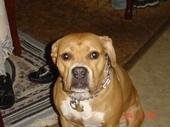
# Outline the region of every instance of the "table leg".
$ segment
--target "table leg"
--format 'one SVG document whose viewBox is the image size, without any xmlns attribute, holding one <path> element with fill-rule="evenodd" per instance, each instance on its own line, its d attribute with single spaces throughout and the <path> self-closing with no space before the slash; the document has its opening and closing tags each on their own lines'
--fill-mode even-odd
<svg viewBox="0 0 170 127">
<path fill-rule="evenodd" d="M 133 13 L 133 0 L 126 0 L 126 6 L 125 15 L 125 19 L 132 19 Z"/>
<path fill-rule="evenodd" d="M 15 0 L 4 0 L 5 2 L 5 4 L 7 12 L 9 23 L 11 34 L 13 42 L 14 48 L 14 54 L 20 56 L 21 54 L 21 48 L 18 35 L 17 31 L 16 18 L 15 6 L 16 2 Z"/>
</svg>

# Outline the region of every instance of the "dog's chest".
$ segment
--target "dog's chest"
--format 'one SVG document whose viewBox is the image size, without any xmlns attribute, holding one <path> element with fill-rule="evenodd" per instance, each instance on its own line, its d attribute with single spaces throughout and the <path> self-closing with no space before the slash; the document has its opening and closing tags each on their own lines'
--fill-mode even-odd
<svg viewBox="0 0 170 127">
<path fill-rule="evenodd" d="M 104 122 L 104 113 L 95 111 L 92 111 L 92 109 L 90 105 L 89 100 L 82 101 L 80 102 L 80 106 L 83 107 L 83 111 L 81 111 L 81 112 L 74 109 L 73 108 L 70 104 L 71 99 L 69 98 L 67 98 L 67 99 L 63 101 L 61 106 L 61 110 L 63 114 L 66 118 L 71 120 L 72 119 L 78 120 L 83 122 L 81 123 L 83 123 L 85 127 L 101 127 Z"/>
</svg>

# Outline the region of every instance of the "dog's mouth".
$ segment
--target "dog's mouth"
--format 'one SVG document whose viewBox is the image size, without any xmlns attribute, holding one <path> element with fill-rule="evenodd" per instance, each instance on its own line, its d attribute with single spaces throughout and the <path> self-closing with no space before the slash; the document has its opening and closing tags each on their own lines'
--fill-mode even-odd
<svg viewBox="0 0 170 127">
<path fill-rule="evenodd" d="M 90 95 L 89 90 L 89 72 L 87 68 L 88 67 L 81 66 L 78 66 L 74 67 L 71 71 L 71 80 L 70 89 L 71 97 L 76 99 L 77 100 L 84 100 L 88 99 Z"/>
<path fill-rule="evenodd" d="M 88 79 L 89 75 L 89 72 L 87 68 L 82 66 L 78 66 L 80 67 L 74 67 L 71 72 L 72 77 L 71 80 L 71 88 L 70 88 L 72 92 L 83 92 L 88 90 L 89 86 L 89 77 Z"/>
</svg>

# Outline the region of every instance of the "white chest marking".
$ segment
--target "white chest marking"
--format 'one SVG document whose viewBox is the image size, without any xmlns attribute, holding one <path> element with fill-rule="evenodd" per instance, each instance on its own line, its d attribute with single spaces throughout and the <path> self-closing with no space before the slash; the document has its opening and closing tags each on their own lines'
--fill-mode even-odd
<svg viewBox="0 0 170 127">
<path fill-rule="evenodd" d="M 83 106 L 83 110 L 84 110 L 83 112 L 79 112 L 73 109 L 70 105 L 70 103 L 71 99 L 69 98 L 67 98 L 67 99 L 63 101 L 61 106 L 61 110 L 64 116 L 69 119 L 73 118 L 79 120 L 81 120 L 85 127 L 101 127 L 104 122 L 104 113 L 100 112 L 92 111 L 92 109 L 89 103 L 89 100 L 82 101 L 81 100 L 80 105 Z"/>
</svg>

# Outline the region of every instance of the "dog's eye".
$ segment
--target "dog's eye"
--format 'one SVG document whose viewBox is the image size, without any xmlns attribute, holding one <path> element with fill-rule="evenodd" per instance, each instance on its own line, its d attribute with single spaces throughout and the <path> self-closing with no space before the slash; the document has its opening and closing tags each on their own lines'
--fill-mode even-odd
<svg viewBox="0 0 170 127">
<path fill-rule="evenodd" d="M 90 59 L 97 59 L 99 56 L 99 52 L 95 51 L 91 52 L 89 55 Z"/>
<path fill-rule="evenodd" d="M 69 53 L 63 53 L 61 56 L 62 59 L 66 61 L 66 60 L 70 60 L 72 57 L 73 56 Z"/>
</svg>

